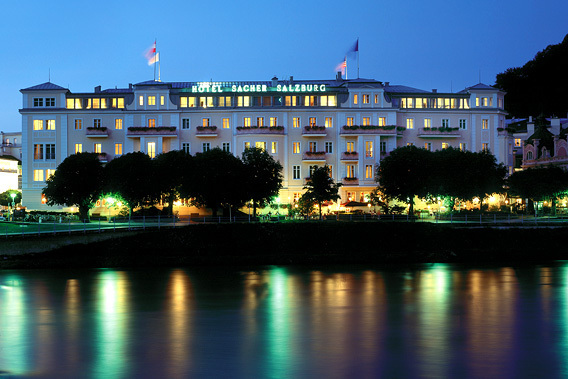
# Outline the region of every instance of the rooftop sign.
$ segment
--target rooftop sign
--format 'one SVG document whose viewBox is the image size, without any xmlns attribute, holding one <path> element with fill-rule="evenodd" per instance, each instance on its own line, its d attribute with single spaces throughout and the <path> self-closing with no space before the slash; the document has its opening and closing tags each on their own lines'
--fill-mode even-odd
<svg viewBox="0 0 568 379">
<path fill-rule="evenodd" d="M 224 86 L 220 83 L 202 82 L 191 87 L 191 93 L 222 93 L 226 92 L 233 93 L 248 93 L 252 92 L 257 93 L 282 92 L 286 93 L 301 92 L 326 92 L 326 84 L 291 84 L 285 85 L 279 84 L 275 87 L 270 87 L 264 84 L 252 84 L 238 85 Z"/>
</svg>

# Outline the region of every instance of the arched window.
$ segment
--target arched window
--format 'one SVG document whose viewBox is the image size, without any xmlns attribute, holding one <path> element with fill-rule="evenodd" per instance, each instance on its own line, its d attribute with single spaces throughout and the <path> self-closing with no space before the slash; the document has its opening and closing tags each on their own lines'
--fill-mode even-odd
<svg viewBox="0 0 568 379">
<path fill-rule="evenodd" d="M 533 158 L 533 153 L 534 152 L 531 151 L 527 152 L 526 156 L 526 160 L 532 160 Z"/>
</svg>

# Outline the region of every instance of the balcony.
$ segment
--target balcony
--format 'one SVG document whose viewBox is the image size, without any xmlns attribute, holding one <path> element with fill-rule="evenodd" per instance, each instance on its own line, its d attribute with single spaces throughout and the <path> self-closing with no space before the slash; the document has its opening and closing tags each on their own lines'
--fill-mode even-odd
<svg viewBox="0 0 568 379">
<path fill-rule="evenodd" d="M 325 126 L 305 126 L 302 133 L 303 136 L 312 137 L 322 137 L 327 135 L 327 131 Z"/>
<path fill-rule="evenodd" d="M 352 152 L 345 152 L 341 153 L 341 155 L 340 159 L 343 161 L 358 161 L 359 157 L 359 156 L 358 152 L 354 152 L 354 151 Z"/>
<path fill-rule="evenodd" d="M 103 152 L 102 153 L 98 153 L 98 157 L 99 161 L 103 163 L 107 163 L 109 159 L 107 153 Z"/>
<path fill-rule="evenodd" d="M 326 160 L 326 152 L 322 151 L 320 152 L 316 152 L 306 151 L 308 152 L 304 152 L 303 157 L 302 156 L 303 161 L 318 162 L 325 162 Z"/>
<path fill-rule="evenodd" d="M 394 136 L 401 137 L 403 132 L 406 128 L 401 126 L 391 125 L 382 126 L 374 125 L 344 125 L 340 131 L 340 135 L 353 135 L 366 134 L 390 136 Z"/>
<path fill-rule="evenodd" d="M 86 135 L 87 137 L 98 138 L 105 138 L 109 136 L 109 135 L 107 127 L 87 127 L 86 130 Z"/>
<path fill-rule="evenodd" d="M 342 179 L 342 183 L 344 186 L 348 186 L 359 185 L 359 179 L 355 177 L 346 177 Z"/>
<path fill-rule="evenodd" d="M 215 126 L 197 126 L 196 129 L 196 136 L 199 137 L 217 137 L 217 127 Z"/>
<path fill-rule="evenodd" d="M 461 132 L 459 128 L 441 127 L 435 127 L 431 128 L 421 128 L 418 132 L 418 137 L 425 138 L 457 138 L 461 137 Z"/>
<path fill-rule="evenodd" d="M 160 126 L 162 127 L 128 127 L 127 137 L 153 136 L 162 136 L 166 137 L 170 136 L 173 137 L 177 136 L 177 127 Z"/>
<path fill-rule="evenodd" d="M 236 126 L 237 131 L 237 135 L 261 134 L 284 135 L 285 131 L 284 126 L 259 126 L 261 127 L 255 126 L 248 127 L 244 126 Z"/>
</svg>

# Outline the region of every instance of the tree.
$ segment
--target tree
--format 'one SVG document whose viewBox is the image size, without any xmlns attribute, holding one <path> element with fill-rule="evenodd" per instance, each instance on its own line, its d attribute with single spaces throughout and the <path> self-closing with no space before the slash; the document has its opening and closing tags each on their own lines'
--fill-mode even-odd
<svg viewBox="0 0 568 379">
<path fill-rule="evenodd" d="M 248 196 L 252 201 L 253 207 L 253 216 L 256 217 L 256 212 L 257 206 L 265 206 L 269 200 L 278 194 L 282 186 L 282 165 L 277 161 L 264 149 L 255 147 L 246 149 L 242 155 L 242 161 L 244 165 L 244 182 L 246 186 L 246 192 Z"/>
<path fill-rule="evenodd" d="M 166 200 L 167 204 L 168 214 L 173 214 L 173 202 L 179 199 L 181 187 L 186 180 L 190 175 L 192 168 L 192 156 L 182 150 L 174 150 L 159 155 L 153 160 L 154 168 L 154 177 L 156 188 L 156 194 Z"/>
<path fill-rule="evenodd" d="M 105 179 L 104 190 L 107 192 L 117 193 L 127 202 L 129 210 L 129 214 L 131 217 L 133 209 L 153 202 L 156 197 L 156 180 L 153 176 L 153 164 L 151 158 L 146 154 L 142 152 L 132 152 L 114 159 L 107 164 L 105 168 Z"/>
<path fill-rule="evenodd" d="M 326 201 L 335 201 L 341 197 L 338 194 L 341 183 L 335 183 L 330 174 L 330 169 L 327 164 L 323 166 L 315 166 L 304 188 L 308 191 L 301 196 L 307 202 L 311 201 L 318 205 L 319 209 L 319 218 L 322 219 L 322 203 Z"/>
<path fill-rule="evenodd" d="M 429 193 L 431 180 L 433 159 L 430 151 L 416 147 L 412 145 L 395 149 L 386 157 L 381 162 L 377 169 L 377 179 L 382 189 L 384 194 L 405 203 L 409 204 L 409 214 L 413 216 L 414 210 L 414 197 L 425 198 Z"/>
<path fill-rule="evenodd" d="M 215 148 L 208 151 L 196 154 L 193 159 L 194 164 L 192 172 L 190 177 L 186 183 L 184 190 L 188 197 L 193 198 L 193 203 L 199 206 L 205 206 L 211 209 L 213 216 L 216 216 L 218 208 L 225 206 L 237 207 L 245 203 L 246 198 L 243 172 L 244 172 L 242 161 L 230 153 L 219 148 Z"/>
<path fill-rule="evenodd" d="M 516 172 L 509 177 L 507 181 L 511 195 L 530 199 L 531 202 L 544 200 L 556 197 L 568 189 L 568 174 L 563 170 L 555 165 L 541 168 L 534 168 Z"/>
<path fill-rule="evenodd" d="M 0 205 L 7 206 L 11 207 L 13 202 L 16 204 L 21 203 L 22 196 L 21 191 L 17 190 L 8 190 L 0 194 Z M 11 194 L 15 194 L 15 198 L 12 198 Z"/>
<path fill-rule="evenodd" d="M 79 153 L 67 157 L 57 168 L 54 174 L 47 179 L 46 184 L 42 191 L 47 200 L 47 205 L 56 205 L 77 206 L 79 210 L 79 215 L 82 220 L 88 220 L 89 216 L 88 212 L 99 198 L 102 192 L 103 174 L 103 168 L 97 153 Z"/>
</svg>

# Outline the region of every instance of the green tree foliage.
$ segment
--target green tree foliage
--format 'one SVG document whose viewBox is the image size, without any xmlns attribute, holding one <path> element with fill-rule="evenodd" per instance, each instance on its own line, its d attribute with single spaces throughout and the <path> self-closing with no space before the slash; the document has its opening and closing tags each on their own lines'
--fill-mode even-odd
<svg viewBox="0 0 568 379">
<path fill-rule="evenodd" d="M 12 206 L 12 205 L 13 200 L 15 204 L 21 203 L 22 195 L 20 191 L 18 190 L 9 190 L 2 193 L 0 193 L 0 205 L 7 206 Z M 17 195 L 12 199 L 11 195 L 13 194 Z"/>
<path fill-rule="evenodd" d="M 556 45 L 550 45 L 543 50 L 537 53 L 534 59 L 528 62 L 523 67 L 510 68 L 496 76 L 496 86 L 507 92 L 505 100 L 505 109 L 512 115 L 518 117 L 526 117 L 541 114 L 563 116 L 568 112 L 568 92 L 564 89 L 568 88 L 568 71 L 565 64 L 568 60 L 568 34 L 561 43 Z"/>
<path fill-rule="evenodd" d="M 244 183 L 246 187 L 246 193 L 248 197 L 252 202 L 253 206 L 253 216 L 256 217 L 256 212 L 257 206 L 265 206 L 270 200 L 270 199 L 277 195 L 282 186 L 282 165 L 277 161 L 264 149 L 254 147 L 246 149 L 242 155 L 242 161 L 244 165 Z"/>
<path fill-rule="evenodd" d="M 173 150 L 169 152 L 160 154 L 153 160 L 154 168 L 154 179 L 157 193 L 156 194 L 164 199 L 167 204 L 168 214 L 173 214 L 173 202 L 179 199 L 182 185 L 188 180 L 192 169 L 192 156 L 182 150 Z"/>
<path fill-rule="evenodd" d="M 335 201 L 340 198 L 339 193 L 340 183 L 335 183 L 330 174 L 330 169 L 328 165 L 322 166 L 315 166 L 311 174 L 307 183 L 304 187 L 307 191 L 303 194 L 301 198 L 306 198 L 302 201 L 308 202 L 312 202 L 318 205 L 319 209 L 319 218 L 322 219 L 322 213 L 321 211 L 322 203 L 326 201 Z"/>
<path fill-rule="evenodd" d="M 509 177 L 507 181 L 511 195 L 529 199 L 533 202 L 547 200 L 551 199 L 554 200 L 561 194 L 568 190 L 568 173 L 556 166 L 549 166 L 542 168 L 534 168 L 516 172 Z"/>
<path fill-rule="evenodd" d="M 133 152 L 121 156 L 110 161 L 105 167 L 105 177 L 104 190 L 107 192 L 118 193 L 128 204 L 130 216 L 134 208 L 141 206 L 152 204 L 156 196 L 155 178 L 153 178 L 153 163 L 151 159 L 147 154 L 140 152 Z"/>
<path fill-rule="evenodd" d="M 245 186 L 241 184 L 248 179 L 244 175 L 244 169 L 242 161 L 233 155 L 218 148 L 214 148 L 206 152 L 196 154 L 193 159 L 193 168 L 190 179 L 186 184 L 184 190 L 188 197 L 193 198 L 194 205 L 205 206 L 211 209 L 214 216 L 216 216 L 218 208 L 226 206 L 237 207 L 241 206 L 246 201 Z"/>
<path fill-rule="evenodd" d="M 96 153 L 80 153 L 68 156 L 57 168 L 55 172 L 46 182 L 46 187 L 43 188 L 43 193 L 47 200 L 47 205 L 56 205 L 77 206 L 79 210 L 79 215 L 82 220 L 88 220 L 88 212 L 93 206 L 100 196 L 102 192 L 103 169 Z"/>
</svg>

